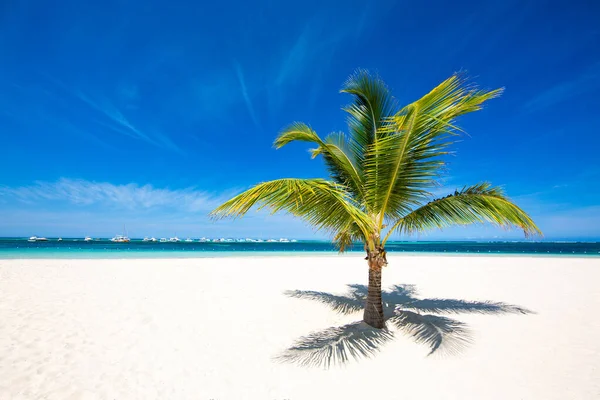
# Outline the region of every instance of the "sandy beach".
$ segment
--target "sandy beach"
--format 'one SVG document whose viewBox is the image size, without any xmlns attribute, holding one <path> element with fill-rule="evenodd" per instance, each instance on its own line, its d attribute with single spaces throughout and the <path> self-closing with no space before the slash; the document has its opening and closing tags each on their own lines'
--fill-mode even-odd
<svg viewBox="0 0 600 400">
<path fill-rule="evenodd" d="M 600 398 L 600 294 L 600 258 L 390 256 L 383 278 L 387 299 L 403 318 L 398 326 L 388 322 L 389 332 L 373 331 L 360 324 L 361 312 L 353 312 L 367 279 L 367 266 L 360 255 L 335 257 L 260 257 L 140 260 L 0 260 L 0 399 L 364 399 L 368 398 L 471 399 L 587 399 Z"/>
</svg>

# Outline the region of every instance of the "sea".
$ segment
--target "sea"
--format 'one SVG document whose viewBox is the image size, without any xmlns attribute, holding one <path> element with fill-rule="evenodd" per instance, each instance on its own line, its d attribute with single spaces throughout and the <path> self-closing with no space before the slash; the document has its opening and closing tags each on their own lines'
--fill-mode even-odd
<svg viewBox="0 0 600 400">
<path fill-rule="evenodd" d="M 65 238 L 61 241 L 54 239 L 44 242 L 30 242 L 25 238 L 0 238 L 0 259 L 32 259 L 36 258 L 73 259 L 124 258 L 191 258 L 245 256 L 269 256 L 339 255 L 338 249 L 329 241 L 264 242 L 166 242 L 146 242 L 134 239 L 127 243 L 114 243 L 107 239 L 99 239 L 87 242 L 82 239 Z M 386 249 L 388 254 L 419 255 L 488 255 L 500 256 L 507 255 L 569 257 L 600 257 L 600 242 L 560 242 L 538 241 L 424 241 L 398 242 L 387 242 Z M 364 252 L 362 245 L 356 244 L 345 253 L 350 255 Z"/>
</svg>

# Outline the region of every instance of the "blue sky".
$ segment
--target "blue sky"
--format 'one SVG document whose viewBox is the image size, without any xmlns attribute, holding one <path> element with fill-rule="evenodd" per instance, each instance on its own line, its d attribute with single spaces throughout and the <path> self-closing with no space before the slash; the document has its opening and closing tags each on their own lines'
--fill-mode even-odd
<svg viewBox="0 0 600 400">
<path fill-rule="evenodd" d="M 504 186 L 509 196 L 533 216 L 549 239 L 600 239 L 600 111 L 600 5 L 597 1 L 405 2 L 381 1 L 226 2 L 132 1 L 21 1 L 0 4 L 0 236 L 112 236 L 126 225 L 130 236 L 283 236 L 303 238 L 322 237 L 291 217 L 254 213 L 239 221 L 210 222 L 205 214 L 226 197 L 260 181 L 283 177 L 318 177 L 326 174 L 321 161 L 308 158 L 307 147 L 300 144 L 274 151 L 272 143 L 279 130 L 294 121 L 305 121 L 322 134 L 346 129 L 342 108 L 350 99 L 338 92 L 346 77 L 359 67 L 379 73 L 402 104 L 416 99 L 452 73 L 463 69 L 484 88 L 506 87 L 506 93 L 478 113 L 467 116 L 459 123 L 470 135 L 456 146 L 445 183 L 449 190 L 484 180 Z M 522 233 L 478 226 L 429 233 L 420 239 L 521 238 Z"/>
</svg>

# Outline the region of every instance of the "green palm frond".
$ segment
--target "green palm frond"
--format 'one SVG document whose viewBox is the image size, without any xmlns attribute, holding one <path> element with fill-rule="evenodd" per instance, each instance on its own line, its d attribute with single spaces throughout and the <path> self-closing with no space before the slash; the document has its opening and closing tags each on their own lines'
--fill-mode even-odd
<svg viewBox="0 0 600 400">
<path fill-rule="evenodd" d="M 343 86 L 341 92 L 353 95 L 355 101 L 343 109 L 348 115 L 348 124 L 350 132 L 349 145 L 358 168 L 362 172 L 363 162 L 368 148 L 380 134 L 380 130 L 385 120 L 394 114 L 396 105 L 394 100 L 384 82 L 380 79 L 371 75 L 366 70 L 359 70 L 350 76 Z"/>
<path fill-rule="evenodd" d="M 413 207 L 421 203 L 429 194 L 427 190 L 435 185 L 445 163 L 440 157 L 448 154 L 447 147 L 453 143 L 453 138 L 460 130 L 453 124 L 456 117 L 480 109 L 482 103 L 499 95 L 501 90 L 488 91 L 480 90 L 474 85 L 468 84 L 466 80 L 457 75 L 453 75 L 420 99 L 405 107 L 383 125 L 381 129 L 385 134 L 369 147 L 365 160 L 365 191 L 367 195 L 367 202 L 379 215 L 379 225 L 383 224 L 384 216 L 395 218 L 404 214 Z"/>
<path fill-rule="evenodd" d="M 334 243 L 340 252 L 344 252 L 356 242 L 360 242 L 367 243 L 364 235 L 357 224 L 353 221 L 350 221 L 344 229 L 339 231 L 334 235 L 333 240 Z"/>
<path fill-rule="evenodd" d="M 347 228 L 350 222 L 354 222 L 364 234 L 373 230 L 372 224 L 368 217 L 358 208 L 352 204 L 351 199 L 344 187 L 333 182 L 321 179 L 297 179 L 287 178 L 261 183 L 227 201 L 212 212 L 213 218 L 234 217 L 243 216 L 255 205 L 258 209 L 269 208 L 274 212 L 285 211 L 303 219 L 318 229 L 324 229 L 331 232 L 338 232 Z"/>
<path fill-rule="evenodd" d="M 541 235 L 541 231 L 526 213 L 508 199 L 500 188 L 492 186 L 488 183 L 481 183 L 476 185 L 467 187 L 448 196 L 434 200 L 418 208 L 397 221 L 390 230 L 384 241 L 388 238 L 393 231 L 409 234 L 421 231 L 438 228 L 440 229 L 454 225 L 463 225 L 477 223 L 490 223 L 504 228 L 517 227 L 523 230 L 527 237 L 536 234 Z"/>
<path fill-rule="evenodd" d="M 311 151 L 312 158 L 322 155 L 333 180 L 338 183 L 347 186 L 350 190 L 355 198 L 359 199 L 363 197 L 362 189 L 363 187 L 362 179 L 347 147 L 347 141 L 343 133 L 335 133 L 331 134 L 322 140 L 312 128 L 305 124 L 297 121 L 282 131 L 275 141 L 274 146 L 278 149 L 293 141 L 302 141 L 316 144 L 318 147 Z"/>
</svg>

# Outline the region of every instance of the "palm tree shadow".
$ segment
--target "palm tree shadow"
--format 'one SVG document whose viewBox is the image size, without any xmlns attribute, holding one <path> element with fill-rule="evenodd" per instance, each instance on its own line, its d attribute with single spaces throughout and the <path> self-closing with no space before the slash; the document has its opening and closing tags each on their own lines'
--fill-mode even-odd
<svg viewBox="0 0 600 400">
<path fill-rule="evenodd" d="M 529 314 L 533 312 L 525 308 L 501 302 L 431 298 L 419 300 L 415 285 L 396 285 L 382 292 L 386 328 L 380 330 L 373 328 L 361 321 L 341 326 L 332 327 L 301 337 L 295 341 L 293 345 L 276 357 L 278 361 L 313 367 L 329 367 L 335 365 L 342 365 L 354 360 L 371 357 L 378 353 L 381 347 L 395 338 L 393 329 L 409 337 L 417 343 L 427 346 L 429 350 L 428 355 L 457 355 L 472 343 L 472 337 L 467 325 L 463 322 L 445 316 L 433 314 L 455 314 L 468 313 L 497 315 L 508 314 Z M 289 297 L 316 301 L 328 306 L 338 313 L 346 315 L 362 312 L 367 294 L 366 285 L 350 284 L 345 295 L 337 295 L 324 292 L 295 290 L 284 292 Z"/>
</svg>

